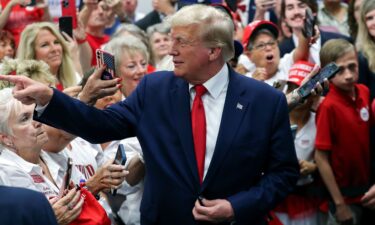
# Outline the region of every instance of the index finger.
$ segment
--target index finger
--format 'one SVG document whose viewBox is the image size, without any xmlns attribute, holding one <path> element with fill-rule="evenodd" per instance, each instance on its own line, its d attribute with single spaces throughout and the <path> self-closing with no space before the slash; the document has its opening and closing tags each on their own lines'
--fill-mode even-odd
<svg viewBox="0 0 375 225">
<path fill-rule="evenodd" d="M 73 42 L 74 40 L 69 36 L 71 35 L 69 35 L 64 31 L 61 32 L 64 37 L 65 37 L 68 42 Z"/>
<path fill-rule="evenodd" d="M 24 76 L 14 75 L 0 75 L 0 80 L 2 80 L 10 82 L 15 84 L 22 81 L 22 79 L 20 79 Z"/>
</svg>

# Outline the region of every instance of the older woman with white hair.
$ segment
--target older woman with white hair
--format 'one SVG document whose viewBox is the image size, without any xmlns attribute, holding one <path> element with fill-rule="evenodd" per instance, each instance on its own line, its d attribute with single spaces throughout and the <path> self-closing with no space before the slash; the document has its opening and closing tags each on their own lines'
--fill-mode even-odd
<svg viewBox="0 0 375 225">
<path fill-rule="evenodd" d="M 131 35 L 127 35 L 124 37 L 112 39 L 105 47 L 104 50 L 114 55 L 115 63 L 116 73 L 118 77 L 122 78 L 121 84 L 122 84 L 121 90 L 122 94 L 126 97 L 130 95 L 137 86 L 142 78 L 146 74 L 149 58 L 149 54 L 146 47 L 141 40 Z"/>
<path fill-rule="evenodd" d="M 50 200 L 59 224 L 68 224 L 76 219 L 82 210 L 83 200 L 80 196 L 80 192 L 73 188 L 62 198 L 59 186 L 58 188 L 52 176 L 49 168 L 53 166 L 44 160 L 45 154 L 42 150 L 42 146 L 47 142 L 48 138 L 40 123 L 33 120 L 33 114 L 35 105 L 24 105 L 12 96 L 12 89 L 6 88 L 0 91 L 0 125 L 0 143 L 3 147 L 0 156 L 0 170 L 4 173 L 7 178 L 6 185 L 17 187 L 22 187 L 42 192 Z"/>
</svg>

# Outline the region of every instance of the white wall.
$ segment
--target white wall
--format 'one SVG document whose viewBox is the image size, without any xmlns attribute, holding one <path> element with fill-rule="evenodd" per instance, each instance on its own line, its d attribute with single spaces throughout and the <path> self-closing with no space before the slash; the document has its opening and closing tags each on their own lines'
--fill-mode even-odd
<svg viewBox="0 0 375 225">
<path fill-rule="evenodd" d="M 137 11 L 147 14 L 148 12 L 152 11 L 152 0 L 138 0 L 138 4 Z"/>
</svg>

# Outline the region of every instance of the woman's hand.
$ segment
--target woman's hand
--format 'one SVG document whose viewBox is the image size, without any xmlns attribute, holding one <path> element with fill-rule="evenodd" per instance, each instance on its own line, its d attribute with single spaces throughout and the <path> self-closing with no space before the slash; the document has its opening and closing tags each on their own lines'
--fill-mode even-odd
<svg viewBox="0 0 375 225">
<path fill-rule="evenodd" d="M 267 76 L 267 72 L 265 68 L 261 67 L 260 67 L 256 68 L 256 69 L 252 75 L 252 79 L 253 78 L 257 80 L 262 81 L 266 80 Z"/>
<path fill-rule="evenodd" d="M 82 86 L 73 86 L 71 87 L 66 88 L 63 90 L 63 94 L 64 93 L 69 96 L 74 98 L 78 96 L 78 95 L 82 90 Z"/>
<path fill-rule="evenodd" d="M 94 105 L 97 99 L 101 98 L 115 94 L 117 90 L 121 88 L 121 84 L 118 84 L 121 82 L 121 78 L 115 78 L 111 80 L 103 80 L 102 81 L 101 76 L 105 68 L 101 66 L 101 68 L 95 70 L 95 72 L 88 78 L 87 82 L 82 91 L 79 95 L 79 99 L 83 102 L 90 105 Z"/>
<path fill-rule="evenodd" d="M 111 189 L 116 189 L 120 188 L 126 176 L 129 172 L 125 170 L 125 166 L 113 164 L 113 160 L 108 160 L 104 165 L 98 169 L 94 175 L 86 182 L 86 185 L 89 191 L 94 195 L 98 194 L 101 191 L 108 191 Z"/>
<path fill-rule="evenodd" d="M 58 197 L 51 199 L 50 198 L 50 202 L 54 211 L 57 221 L 59 225 L 64 225 L 68 224 L 76 219 L 80 214 L 81 213 L 84 200 L 81 196 L 81 192 L 76 190 L 77 189 L 73 188 L 63 197 L 59 199 L 58 198 Z"/>
<path fill-rule="evenodd" d="M 314 172 L 315 170 L 316 172 L 317 167 L 315 163 L 304 160 L 300 160 L 299 162 L 300 168 L 300 173 L 303 177 L 304 176 L 308 175 Z"/>
</svg>

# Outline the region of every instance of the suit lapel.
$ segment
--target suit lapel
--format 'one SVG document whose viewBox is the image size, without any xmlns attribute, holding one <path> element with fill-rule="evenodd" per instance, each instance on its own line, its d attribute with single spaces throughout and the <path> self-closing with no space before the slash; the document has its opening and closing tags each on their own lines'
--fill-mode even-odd
<svg viewBox="0 0 375 225">
<path fill-rule="evenodd" d="M 221 163 L 225 158 L 225 156 L 231 148 L 232 143 L 235 137 L 236 132 L 240 125 L 243 117 L 246 113 L 248 106 L 248 101 L 240 96 L 246 91 L 242 86 L 238 76 L 242 76 L 237 74 L 232 70 L 230 70 L 230 75 L 228 87 L 219 131 L 215 148 L 213 156 L 207 173 L 203 183 L 202 190 L 203 191 L 213 177 L 214 177 L 217 170 L 220 167 Z"/>
<path fill-rule="evenodd" d="M 199 179 L 194 150 L 191 122 L 190 97 L 188 87 L 188 83 L 181 79 L 177 79 L 176 87 L 170 91 L 170 98 L 172 102 L 172 106 L 174 121 L 176 125 L 177 131 L 181 144 L 183 151 L 188 162 L 189 169 L 194 180 L 194 182 L 188 182 L 191 184 L 199 184 Z M 193 186 L 194 190 L 198 187 Z"/>
</svg>

